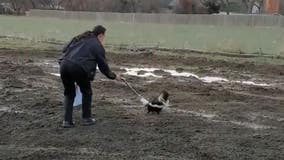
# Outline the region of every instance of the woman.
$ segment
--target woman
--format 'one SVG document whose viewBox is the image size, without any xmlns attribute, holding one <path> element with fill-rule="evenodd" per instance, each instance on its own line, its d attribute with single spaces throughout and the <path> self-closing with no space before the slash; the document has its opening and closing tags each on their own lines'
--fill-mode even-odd
<svg viewBox="0 0 284 160">
<path fill-rule="evenodd" d="M 92 91 L 91 86 L 91 81 L 93 81 L 95 76 L 97 66 L 104 75 L 110 79 L 121 81 L 123 78 L 116 74 L 111 71 L 106 61 L 105 50 L 102 44 L 104 40 L 106 30 L 103 26 L 99 25 L 94 28 L 93 31 L 87 31 L 73 38 L 70 43 L 65 46 L 63 50 L 63 57 L 59 58 L 60 70 L 61 77 L 64 87 L 64 103 L 65 113 L 64 120 L 62 126 L 65 128 L 70 128 L 74 127 L 72 116 L 73 112 L 73 104 L 75 96 L 75 83 L 79 86 L 82 93 L 82 125 L 92 125 L 95 123 L 95 119 L 92 119 L 91 114 Z"/>
</svg>

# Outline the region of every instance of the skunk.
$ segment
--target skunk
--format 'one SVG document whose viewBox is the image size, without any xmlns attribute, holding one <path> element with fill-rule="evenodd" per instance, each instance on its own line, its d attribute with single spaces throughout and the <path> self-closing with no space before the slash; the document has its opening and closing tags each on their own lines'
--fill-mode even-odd
<svg viewBox="0 0 284 160">
<path fill-rule="evenodd" d="M 163 108 L 164 107 L 169 106 L 169 93 L 166 91 L 162 91 L 160 95 L 157 97 L 153 98 L 150 102 L 143 98 L 141 98 L 141 101 L 147 109 L 148 111 L 148 113 L 153 112 L 157 112 L 155 113 L 159 114 Z"/>
</svg>

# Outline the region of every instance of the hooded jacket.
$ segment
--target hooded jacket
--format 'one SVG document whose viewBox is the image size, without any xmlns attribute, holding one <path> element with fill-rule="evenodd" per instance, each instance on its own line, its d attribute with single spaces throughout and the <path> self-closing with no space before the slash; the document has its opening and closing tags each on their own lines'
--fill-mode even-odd
<svg viewBox="0 0 284 160">
<path fill-rule="evenodd" d="M 114 79 L 116 78 L 116 74 L 111 71 L 106 60 L 105 54 L 105 50 L 101 43 L 100 42 L 96 37 L 88 37 L 90 38 L 85 38 L 78 41 L 79 42 L 74 42 L 73 40 L 66 45 L 63 49 L 63 55 L 59 60 L 59 64 L 61 65 L 63 61 L 68 62 L 74 63 L 83 68 L 83 70 L 87 73 L 90 80 L 94 80 L 95 75 L 97 66 L 98 66 L 99 70 L 107 77 L 110 79 Z"/>
</svg>

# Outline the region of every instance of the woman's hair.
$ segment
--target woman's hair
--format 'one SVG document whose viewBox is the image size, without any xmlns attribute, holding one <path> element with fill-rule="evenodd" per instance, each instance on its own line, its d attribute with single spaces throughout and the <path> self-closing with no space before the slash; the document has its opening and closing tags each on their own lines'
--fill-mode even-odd
<svg viewBox="0 0 284 160">
<path fill-rule="evenodd" d="M 78 42 L 83 39 L 92 37 L 96 37 L 101 34 L 105 34 L 106 30 L 106 28 L 102 27 L 104 26 L 98 25 L 97 26 L 96 25 L 92 31 L 87 31 L 74 37 L 69 43 L 70 44 L 68 44 L 63 48 L 63 52 L 66 52 L 69 48 L 71 44 Z"/>
<path fill-rule="evenodd" d="M 97 26 L 96 25 L 92 31 L 86 31 L 83 33 L 76 36 L 72 39 L 72 43 L 77 42 L 78 42 L 83 39 L 92 37 L 96 37 L 101 34 L 105 34 L 106 30 L 106 28 L 102 27 L 104 26 L 98 25 Z"/>
<path fill-rule="evenodd" d="M 106 28 L 100 25 L 98 25 L 94 27 L 93 32 L 95 36 L 97 36 L 101 34 L 105 34 L 106 30 Z"/>
</svg>

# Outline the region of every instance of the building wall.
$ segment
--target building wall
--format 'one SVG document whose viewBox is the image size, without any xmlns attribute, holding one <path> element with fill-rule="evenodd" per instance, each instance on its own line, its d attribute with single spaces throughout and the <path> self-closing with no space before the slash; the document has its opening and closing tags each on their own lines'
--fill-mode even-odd
<svg viewBox="0 0 284 160">
<path fill-rule="evenodd" d="M 264 0 L 264 12 L 268 14 L 279 14 L 280 12 L 280 0 Z"/>
</svg>

